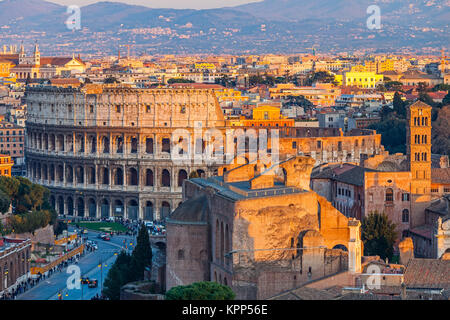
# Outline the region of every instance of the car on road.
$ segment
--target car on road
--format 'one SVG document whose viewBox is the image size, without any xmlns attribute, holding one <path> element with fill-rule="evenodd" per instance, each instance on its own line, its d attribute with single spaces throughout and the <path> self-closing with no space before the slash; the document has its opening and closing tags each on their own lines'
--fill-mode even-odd
<svg viewBox="0 0 450 320">
<path fill-rule="evenodd" d="M 88 284 L 88 287 L 91 288 L 97 288 L 98 286 L 98 280 L 96 279 L 91 279 Z"/>
<path fill-rule="evenodd" d="M 105 241 L 110 241 L 110 236 L 109 235 L 106 235 L 101 239 Z"/>
</svg>

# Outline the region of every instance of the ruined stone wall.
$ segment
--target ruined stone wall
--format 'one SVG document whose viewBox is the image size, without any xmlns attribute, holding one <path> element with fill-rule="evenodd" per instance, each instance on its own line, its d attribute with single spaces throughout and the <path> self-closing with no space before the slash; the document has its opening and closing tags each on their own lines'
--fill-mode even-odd
<svg viewBox="0 0 450 320">
<path fill-rule="evenodd" d="M 403 231 L 415 225 L 415 220 L 417 215 L 424 214 L 414 210 L 414 203 L 411 194 L 411 172 L 365 172 L 365 192 L 364 196 L 365 200 L 364 216 L 376 211 L 386 213 L 391 221 L 397 224 L 397 229 L 400 239 Z M 403 210 L 408 210 L 409 216 L 409 222 L 402 222 L 402 214 Z M 404 201 L 403 194 L 410 194 L 409 201 Z M 392 190 L 393 197 L 391 198 L 386 194 Z"/>
<path fill-rule="evenodd" d="M 201 225 L 197 224 L 179 224 L 172 222 L 167 222 L 167 249 L 166 282 L 166 290 L 170 290 L 173 286 L 186 285 L 194 282 L 210 280 L 210 273 L 209 260 L 211 255 L 208 230 L 208 226 L 205 224 Z"/>
</svg>

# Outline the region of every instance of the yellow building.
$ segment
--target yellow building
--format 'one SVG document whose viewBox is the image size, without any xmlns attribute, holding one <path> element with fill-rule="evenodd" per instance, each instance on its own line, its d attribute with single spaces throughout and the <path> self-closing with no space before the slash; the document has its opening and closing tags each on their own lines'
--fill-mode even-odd
<svg viewBox="0 0 450 320">
<path fill-rule="evenodd" d="M 222 88 L 224 89 L 215 90 L 216 97 L 217 97 L 219 101 L 244 101 L 248 101 L 250 97 L 246 96 L 242 96 L 242 95 L 241 91 L 230 88 Z"/>
<path fill-rule="evenodd" d="M 10 75 L 10 68 L 12 67 L 12 63 L 10 61 L 4 60 L 0 60 L 0 77 L 9 77 Z"/>
<path fill-rule="evenodd" d="M 374 72 L 353 71 L 349 72 L 346 72 L 345 75 L 336 75 L 335 78 L 336 82 L 340 85 L 352 86 L 356 86 L 359 88 L 376 88 L 377 85 L 383 82 L 384 76 L 377 74 Z"/>
<path fill-rule="evenodd" d="M 264 105 L 253 109 L 252 119 L 246 119 L 243 117 L 238 121 L 231 123 L 232 126 L 246 126 L 263 127 L 267 126 L 276 127 L 287 127 L 294 126 L 296 120 L 287 118 L 281 114 L 280 108 L 272 106 Z"/>
<path fill-rule="evenodd" d="M 11 169 L 14 163 L 10 156 L 8 155 L 0 154 L 0 176 L 6 176 L 11 177 Z"/>
</svg>

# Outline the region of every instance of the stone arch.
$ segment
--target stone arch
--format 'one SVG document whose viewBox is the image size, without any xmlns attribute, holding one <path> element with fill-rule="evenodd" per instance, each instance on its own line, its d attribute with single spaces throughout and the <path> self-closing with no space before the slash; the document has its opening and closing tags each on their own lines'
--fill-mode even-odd
<svg viewBox="0 0 450 320">
<path fill-rule="evenodd" d="M 70 196 L 68 197 L 67 198 L 67 215 L 72 216 L 73 216 L 74 210 L 74 204 L 73 200 L 71 196 Z"/>
<path fill-rule="evenodd" d="M 144 210 L 144 220 L 148 220 L 152 221 L 155 220 L 153 214 L 153 203 L 150 201 L 146 201 L 145 207 Z"/>
<path fill-rule="evenodd" d="M 170 205 L 167 201 L 163 201 L 161 207 L 161 220 L 163 220 L 164 221 L 166 217 L 168 217 L 170 215 L 171 209 Z"/>
<path fill-rule="evenodd" d="M 110 143 L 109 138 L 104 136 L 104 137 L 101 138 L 102 152 L 105 153 L 109 153 L 110 151 Z"/>
<path fill-rule="evenodd" d="M 48 180 L 48 169 L 47 164 L 44 163 L 42 166 L 42 170 L 41 168 L 41 164 L 38 162 L 36 165 L 37 169 L 36 167 L 37 178 L 40 179 L 41 177 L 41 169 L 42 171 L 42 179 L 44 180 Z"/>
<path fill-rule="evenodd" d="M 103 199 L 101 202 L 101 217 L 104 218 L 108 218 L 110 215 L 110 205 L 108 200 L 107 199 Z"/>
<path fill-rule="evenodd" d="M 96 174 L 95 167 L 91 166 L 89 167 L 88 168 L 88 178 L 87 176 L 88 181 L 86 181 L 90 184 L 95 184 L 96 182 Z"/>
<path fill-rule="evenodd" d="M 116 147 L 116 153 L 123 153 L 123 140 L 122 136 L 116 136 L 114 140 L 114 143 Z"/>
<path fill-rule="evenodd" d="M 59 164 L 57 167 L 57 181 L 62 182 L 64 181 L 64 169 L 63 165 Z"/>
<path fill-rule="evenodd" d="M 96 202 L 94 198 L 89 198 L 88 203 L 88 205 L 89 217 L 94 218 L 96 217 L 97 211 L 97 207 Z"/>
<path fill-rule="evenodd" d="M 188 178 L 187 173 L 185 170 L 181 169 L 180 171 L 179 169 L 178 176 L 178 187 L 182 187 L 183 185 L 183 181 L 187 179 Z"/>
<path fill-rule="evenodd" d="M 50 144 L 49 142 L 50 148 L 49 146 L 50 151 L 55 151 L 56 149 L 56 143 L 55 134 L 51 134 L 50 133 L 49 138 Z"/>
<path fill-rule="evenodd" d="M 76 135 L 76 138 L 75 143 L 76 147 L 75 151 L 78 152 L 83 153 L 85 150 L 85 140 L 84 135 L 78 134 L 80 135 Z"/>
<path fill-rule="evenodd" d="M 56 181 L 55 180 L 55 167 L 53 163 L 51 165 L 50 163 L 49 170 L 49 180 L 52 182 Z"/>
<path fill-rule="evenodd" d="M 88 138 L 88 140 L 89 150 L 91 154 L 96 153 L 97 145 L 97 140 L 95 136 L 91 135 Z"/>
<path fill-rule="evenodd" d="M 147 137 L 145 141 L 146 149 L 146 153 L 149 154 L 153 154 L 154 147 L 153 144 L 153 138 L 149 137 Z"/>
<path fill-rule="evenodd" d="M 197 173 L 200 178 L 205 178 L 205 171 L 201 169 L 199 169 L 198 168 Z"/>
<path fill-rule="evenodd" d="M 146 169 L 145 181 L 145 185 L 148 186 L 154 186 L 154 178 L 153 171 L 150 169 Z"/>
<path fill-rule="evenodd" d="M 161 152 L 166 153 L 170 153 L 170 139 L 168 138 L 162 138 L 161 143 Z"/>
<path fill-rule="evenodd" d="M 59 196 L 58 199 L 58 213 L 61 215 L 65 215 L 64 208 L 64 198 L 61 196 Z"/>
<path fill-rule="evenodd" d="M 408 209 L 404 209 L 402 212 L 402 223 L 409 223 L 409 219 L 410 215 L 409 216 L 409 211 Z"/>
<path fill-rule="evenodd" d="M 171 179 L 169 170 L 165 169 L 162 170 L 161 181 L 161 186 L 164 187 L 170 187 L 171 185 Z"/>
<path fill-rule="evenodd" d="M 138 139 L 134 136 L 130 138 L 130 153 L 138 153 Z"/>
<path fill-rule="evenodd" d="M 68 165 L 66 165 L 66 182 L 71 183 L 73 183 L 73 170 L 72 166 Z"/>
<path fill-rule="evenodd" d="M 84 182 L 84 170 L 83 166 L 77 166 L 76 169 L 76 183 L 79 184 L 83 184 Z"/>
<path fill-rule="evenodd" d="M 55 211 L 56 209 L 56 199 L 54 195 L 51 195 L 50 198 L 50 202 L 51 206 Z"/>
<path fill-rule="evenodd" d="M 136 220 L 138 219 L 139 205 L 137 200 L 133 199 L 132 199 L 128 201 L 127 206 L 127 218 L 132 220 Z"/>
<path fill-rule="evenodd" d="M 77 200 L 77 215 L 80 217 L 84 217 L 85 215 L 84 199 L 81 197 L 80 196 Z"/>
<path fill-rule="evenodd" d="M 113 211 L 113 215 L 116 216 L 123 216 L 124 214 L 124 205 L 122 201 L 123 200 L 117 199 L 114 202 Z"/>
<path fill-rule="evenodd" d="M 103 185 L 109 185 L 109 169 L 107 167 L 103 167 L 101 170 L 101 181 Z"/>
<path fill-rule="evenodd" d="M 132 186 L 137 186 L 138 184 L 138 171 L 136 170 L 137 169 L 132 167 L 128 169 L 127 176 L 127 185 Z"/>
<path fill-rule="evenodd" d="M 332 249 L 339 249 L 343 251 L 348 252 L 348 250 L 346 246 L 342 244 L 337 244 L 335 245 L 334 245 Z"/>
<path fill-rule="evenodd" d="M 64 135 L 60 134 L 58 134 L 57 137 L 57 151 L 64 151 L 65 149 L 64 139 Z"/>
<path fill-rule="evenodd" d="M 122 168 L 119 167 L 114 170 L 114 184 L 117 185 L 123 185 L 123 172 Z"/>
</svg>

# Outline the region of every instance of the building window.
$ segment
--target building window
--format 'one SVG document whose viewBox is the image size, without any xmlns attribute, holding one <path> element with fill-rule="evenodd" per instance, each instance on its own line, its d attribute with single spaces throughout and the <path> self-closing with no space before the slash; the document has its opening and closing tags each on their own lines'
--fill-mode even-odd
<svg viewBox="0 0 450 320">
<path fill-rule="evenodd" d="M 403 193 L 402 196 L 402 201 L 410 201 L 410 197 L 409 193 Z"/>
<path fill-rule="evenodd" d="M 409 213 L 408 209 L 404 209 L 402 212 L 402 222 L 405 223 L 409 223 Z"/>
<path fill-rule="evenodd" d="M 180 249 L 179 251 L 178 249 L 178 260 L 183 260 L 185 259 L 184 254 L 184 250 Z"/>
<path fill-rule="evenodd" d="M 389 188 L 386 190 L 385 201 L 388 202 L 393 202 L 394 195 L 393 194 L 393 189 Z"/>
<path fill-rule="evenodd" d="M 116 108 L 116 112 L 118 113 L 122 112 L 121 111 L 120 105 L 117 105 Z"/>
<path fill-rule="evenodd" d="M 292 148 L 295 149 L 297 148 L 297 144 L 296 141 L 293 141 L 292 144 Z"/>
</svg>

